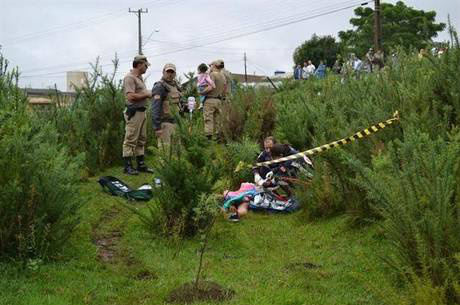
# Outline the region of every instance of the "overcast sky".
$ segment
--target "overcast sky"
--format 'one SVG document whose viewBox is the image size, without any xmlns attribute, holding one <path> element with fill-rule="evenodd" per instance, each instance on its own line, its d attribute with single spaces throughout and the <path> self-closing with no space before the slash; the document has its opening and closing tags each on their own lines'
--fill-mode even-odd
<svg viewBox="0 0 460 305">
<path fill-rule="evenodd" d="M 116 52 L 120 59 L 120 66 L 116 77 L 121 78 L 129 70 L 133 58 L 137 53 L 137 17 L 127 9 L 148 9 L 148 13 L 142 15 L 143 38 L 145 42 L 144 52 L 152 64 L 146 75 L 148 88 L 160 77 L 162 66 L 169 61 L 175 63 L 180 74 L 195 70 L 198 64 L 222 58 L 230 72 L 243 73 L 244 69 L 243 55 L 246 51 L 248 73 L 270 75 L 276 70 L 290 71 L 293 64 L 292 57 L 293 50 L 313 34 L 337 36 L 338 31 L 351 28 L 349 22 L 354 10 L 364 0 L 155 0 L 151 1 L 91 0 L 0 0 L 0 43 L 4 55 L 10 62 L 10 66 L 18 66 L 22 76 L 20 80 L 21 86 L 45 88 L 57 85 L 58 89 L 66 90 L 65 72 L 77 70 L 88 71 L 91 63 L 99 56 L 105 72 L 112 72 L 111 62 Z M 460 30 L 460 0 L 406 0 L 405 4 L 420 9 L 437 11 L 437 22 L 447 22 L 448 13 L 454 26 Z M 448 40 L 448 33 L 443 31 L 437 40 Z M 393 3 L 397 1 L 383 1 Z M 287 24 L 299 20 L 303 21 Z"/>
</svg>

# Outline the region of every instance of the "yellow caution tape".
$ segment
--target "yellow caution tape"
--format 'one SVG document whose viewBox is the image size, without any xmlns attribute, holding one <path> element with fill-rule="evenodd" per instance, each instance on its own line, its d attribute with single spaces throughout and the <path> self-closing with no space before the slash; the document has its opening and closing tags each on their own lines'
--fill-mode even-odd
<svg viewBox="0 0 460 305">
<path fill-rule="evenodd" d="M 393 115 L 393 118 L 387 120 L 376 124 L 371 126 L 356 133 L 349 137 L 345 138 L 311 149 L 288 156 L 269 161 L 257 163 L 254 167 L 259 167 L 287 161 L 296 159 L 305 156 L 311 156 L 316 154 L 322 152 L 326 151 L 335 147 L 338 147 L 356 140 L 363 138 L 384 128 L 390 125 L 399 121 L 399 114 L 397 110 Z M 235 172 L 239 171 L 245 167 L 249 166 L 241 161 L 237 166 Z"/>
</svg>

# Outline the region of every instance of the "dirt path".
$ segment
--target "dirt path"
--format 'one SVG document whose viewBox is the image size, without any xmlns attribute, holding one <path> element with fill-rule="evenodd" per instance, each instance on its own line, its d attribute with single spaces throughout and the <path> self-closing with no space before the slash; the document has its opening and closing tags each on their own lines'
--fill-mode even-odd
<svg viewBox="0 0 460 305">
<path fill-rule="evenodd" d="M 101 216 L 98 222 L 94 225 L 92 229 L 92 242 L 97 246 L 98 252 L 98 258 L 101 262 L 106 263 L 112 263 L 118 259 L 120 252 L 118 245 L 120 240 L 122 236 L 122 232 L 119 228 L 113 229 L 106 231 L 105 227 L 110 226 L 110 224 L 120 213 L 120 209 L 114 206 Z"/>
</svg>

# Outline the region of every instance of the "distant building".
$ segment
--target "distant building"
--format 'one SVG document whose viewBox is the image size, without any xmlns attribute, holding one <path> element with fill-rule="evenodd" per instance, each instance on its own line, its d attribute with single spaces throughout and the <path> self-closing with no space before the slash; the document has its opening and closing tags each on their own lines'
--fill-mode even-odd
<svg viewBox="0 0 460 305">
<path fill-rule="evenodd" d="M 247 82 L 250 83 L 256 83 L 265 82 L 266 80 L 266 76 L 260 75 L 255 75 L 247 74 Z M 233 79 L 239 82 L 240 83 L 245 83 L 245 74 L 231 73 Z"/>
<path fill-rule="evenodd" d="M 79 71 L 68 71 L 66 75 L 67 81 L 67 91 L 70 92 L 76 92 L 76 89 L 79 89 L 85 87 L 87 83 L 88 78 L 88 74 L 87 72 Z"/>
<path fill-rule="evenodd" d="M 34 106 L 42 106 L 53 105 L 59 102 L 63 106 L 68 106 L 72 104 L 75 100 L 76 93 L 72 92 L 63 92 L 58 90 L 52 89 L 43 89 L 25 88 L 24 92 L 28 99 L 29 105 Z"/>
</svg>

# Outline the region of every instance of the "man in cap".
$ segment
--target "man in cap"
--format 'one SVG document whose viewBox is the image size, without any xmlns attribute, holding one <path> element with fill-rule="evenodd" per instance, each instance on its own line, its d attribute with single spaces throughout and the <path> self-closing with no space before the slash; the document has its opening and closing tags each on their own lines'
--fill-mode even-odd
<svg viewBox="0 0 460 305">
<path fill-rule="evenodd" d="M 144 74 L 150 65 L 145 55 L 138 55 L 134 57 L 132 65 L 133 69 L 123 78 L 123 85 L 126 107 L 124 113 L 124 118 L 126 123 L 125 130 L 125 135 L 123 147 L 124 173 L 131 175 L 136 175 L 140 172 L 145 172 L 152 173 L 153 171 L 147 167 L 144 161 L 144 151 L 147 137 L 146 128 L 146 115 L 145 113 L 147 100 L 152 96 L 152 93 L 146 89 L 142 74 Z M 136 156 L 137 165 L 137 169 L 133 168 L 132 159 Z"/>
<path fill-rule="evenodd" d="M 152 92 L 153 97 L 152 106 L 152 113 L 153 127 L 156 135 L 162 145 L 170 146 L 171 142 L 171 138 L 174 133 L 176 126 L 174 116 L 174 114 L 180 112 L 180 99 L 182 95 L 178 85 L 175 80 L 176 74 L 176 68 L 174 64 L 169 63 L 164 66 L 161 80 L 155 83 Z"/>
<path fill-rule="evenodd" d="M 216 60 L 211 63 L 210 66 L 211 71 L 210 76 L 215 84 L 215 88 L 211 88 L 211 90 L 207 92 L 207 98 L 203 108 L 204 118 L 204 127 L 205 135 L 211 140 L 214 134 L 218 137 L 221 131 L 222 100 L 225 92 L 226 82 L 225 76 L 221 72 L 223 65 L 223 60 Z"/>
</svg>

